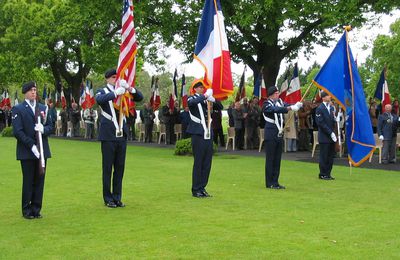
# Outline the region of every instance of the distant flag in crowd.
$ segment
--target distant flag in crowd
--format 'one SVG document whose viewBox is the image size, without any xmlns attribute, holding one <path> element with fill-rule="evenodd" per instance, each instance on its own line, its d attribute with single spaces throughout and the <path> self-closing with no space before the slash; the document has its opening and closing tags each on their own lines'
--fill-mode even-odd
<svg viewBox="0 0 400 260">
<path fill-rule="evenodd" d="M 11 109 L 11 103 L 8 91 L 8 89 L 3 90 L 2 99 L 0 103 L 0 107 L 10 107 Z"/>
<path fill-rule="evenodd" d="M 286 93 L 286 97 L 285 97 L 284 101 L 289 104 L 295 104 L 296 102 L 300 102 L 301 98 L 300 80 L 299 78 L 298 67 L 297 62 L 294 67 L 293 74 L 293 75 Z"/>
<path fill-rule="evenodd" d="M 79 105 L 82 109 L 86 109 L 87 108 L 86 105 L 86 92 L 84 83 L 82 82 L 80 86 L 80 92 Z"/>
<path fill-rule="evenodd" d="M 169 100 L 169 104 L 168 105 L 170 109 L 173 109 L 174 107 L 175 102 L 177 99 L 178 94 L 177 93 L 177 79 L 178 77 L 177 70 L 176 68 L 174 74 L 173 79 L 173 83 L 172 90 L 170 94 Z"/>
<path fill-rule="evenodd" d="M 346 140 L 348 151 L 349 162 L 355 166 L 359 166 L 371 156 L 375 149 L 375 142 L 372 130 L 371 122 L 369 119 L 369 113 L 360 77 L 347 40 L 347 30 L 346 30 L 327 60 L 313 81 L 314 85 L 330 94 L 341 107 L 344 111 L 346 130 Z"/>
<path fill-rule="evenodd" d="M 129 86 L 133 87 L 135 86 L 136 72 L 136 65 L 137 43 L 135 30 L 134 25 L 133 5 L 131 0 L 124 0 L 123 8 L 122 23 L 122 31 L 121 33 L 122 39 L 120 47 L 120 52 L 118 65 L 117 72 L 117 77 L 116 88 L 120 88 L 119 83 L 122 79 L 126 80 Z M 116 109 L 122 109 L 123 113 L 128 116 L 130 111 L 133 111 L 135 105 L 134 102 L 131 102 L 133 96 L 127 92 L 125 94 L 117 97 L 114 101 L 114 105 Z"/>
<path fill-rule="evenodd" d="M 159 109 L 161 102 L 161 100 L 158 85 L 158 78 L 155 78 L 153 75 L 152 80 L 152 95 L 150 101 L 150 103 L 153 109 L 153 111 L 155 111 Z"/>
<path fill-rule="evenodd" d="M 231 61 L 227 37 L 225 31 L 224 18 L 222 12 L 221 5 L 219 0 L 206 0 L 203 11 L 194 53 L 194 57 L 203 67 L 205 71 L 204 80 L 207 86 L 212 88 L 214 97 L 218 99 L 224 99 L 233 94 L 233 83 L 231 69 Z"/>
<path fill-rule="evenodd" d="M 182 103 L 182 107 L 184 108 L 188 107 L 188 105 L 187 101 L 188 97 L 186 87 L 186 81 L 185 74 L 182 74 L 182 80 L 181 93 Z"/>
<path fill-rule="evenodd" d="M 241 78 L 238 91 L 236 95 L 235 101 L 237 102 L 241 100 L 245 97 L 246 97 L 245 84 L 245 77 L 246 65 L 243 72 L 243 73 L 241 77 Z"/>
<path fill-rule="evenodd" d="M 48 100 L 48 96 L 46 88 L 46 86 L 44 86 L 43 91 L 42 100 L 44 103 L 44 105 L 47 105 Z"/>
<path fill-rule="evenodd" d="M 283 100 L 281 101 L 285 101 L 287 93 L 289 87 L 288 76 L 288 71 L 285 76 L 284 80 L 281 85 L 280 89 L 280 93 L 279 98 Z"/>
<path fill-rule="evenodd" d="M 14 97 L 14 106 L 15 106 L 19 104 L 18 97 L 18 92 L 16 89 Z"/>
<path fill-rule="evenodd" d="M 66 108 L 67 104 L 63 89 L 63 87 L 61 87 L 61 93 L 60 95 L 61 105 L 63 109 Z"/>
<path fill-rule="evenodd" d="M 91 108 L 93 107 L 95 103 L 94 92 L 93 88 L 92 81 L 88 80 L 86 80 L 85 95 L 85 101 L 87 104 L 87 108 Z"/>
<path fill-rule="evenodd" d="M 264 101 L 267 99 L 267 92 L 263 75 L 263 69 L 261 69 L 254 86 L 253 96 L 258 97 L 259 99 L 259 105 L 262 106 Z"/>
<path fill-rule="evenodd" d="M 375 95 L 374 96 L 375 98 L 380 100 L 382 105 L 382 111 L 384 111 L 384 109 L 385 105 L 390 104 L 391 104 L 391 102 L 390 95 L 386 78 L 386 66 L 382 71 L 380 77 L 380 78 L 376 87 Z"/>
<path fill-rule="evenodd" d="M 73 96 L 72 91 L 73 90 L 69 89 L 70 96 L 70 100 L 71 104 L 73 103 L 77 103 L 76 102 Z"/>
</svg>

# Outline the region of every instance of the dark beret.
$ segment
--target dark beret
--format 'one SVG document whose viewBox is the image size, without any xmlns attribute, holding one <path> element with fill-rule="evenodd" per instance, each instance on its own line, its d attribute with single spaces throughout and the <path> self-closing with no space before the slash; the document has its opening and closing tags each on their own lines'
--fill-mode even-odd
<svg viewBox="0 0 400 260">
<path fill-rule="evenodd" d="M 267 91 L 267 95 L 270 96 L 276 92 L 279 91 L 277 87 L 275 86 L 271 86 L 273 87 L 269 87 Z"/>
<path fill-rule="evenodd" d="M 320 93 L 321 98 L 323 98 L 329 95 L 327 92 L 323 91 Z"/>
<path fill-rule="evenodd" d="M 30 90 L 34 87 L 36 88 L 36 83 L 32 81 L 25 83 L 22 85 L 22 93 L 24 94 Z"/>
<path fill-rule="evenodd" d="M 105 78 L 107 79 L 111 77 L 112 77 L 112 76 L 117 74 L 116 69 L 110 69 L 106 71 L 105 74 Z"/>
</svg>

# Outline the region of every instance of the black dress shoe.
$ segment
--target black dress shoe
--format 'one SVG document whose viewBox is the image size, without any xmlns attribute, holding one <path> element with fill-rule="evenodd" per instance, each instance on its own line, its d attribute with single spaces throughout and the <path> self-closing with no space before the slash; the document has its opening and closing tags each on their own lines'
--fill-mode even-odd
<svg viewBox="0 0 400 260">
<path fill-rule="evenodd" d="M 201 191 L 202 194 L 206 197 L 213 197 L 205 190 Z"/>
<path fill-rule="evenodd" d="M 199 191 L 200 192 L 196 192 L 192 193 L 192 196 L 198 198 L 205 198 L 206 197 L 203 193 Z"/>
<path fill-rule="evenodd" d="M 105 206 L 109 207 L 110 208 L 115 208 L 118 206 L 112 201 L 108 202 L 105 202 Z"/>
<path fill-rule="evenodd" d="M 278 189 L 286 189 L 285 186 L 283 186 L 279 184 L 278 185 Z"/>
<path fill-rule="evenodd" d="M 34 216 L 32 217 L 39 219 L 43 218 L 43 217 L 40 213 L 36 213 L 32 215 Z"/>
<path fill-rule="evenodd" d="M 268 185 L 267 188 L 274 189 L 280 189 L 278 185 Z"/>
<path fill-rule="evenodd" d="M 319 176 L 319 179 L 326 180 L 333 180 L 336 179 L 330 176 Z"/>
<path fill-rule="evenodd" d="M 121 201 L 115 201 L 115 205 L 118 207 L 125 207 L 125 204 Z"/>
<path fill-rule="evenodd" d="M 32 215 L 23 215 L 23 218 L 28 219 L 33 219 L 36 218 Z"/>
</svg>

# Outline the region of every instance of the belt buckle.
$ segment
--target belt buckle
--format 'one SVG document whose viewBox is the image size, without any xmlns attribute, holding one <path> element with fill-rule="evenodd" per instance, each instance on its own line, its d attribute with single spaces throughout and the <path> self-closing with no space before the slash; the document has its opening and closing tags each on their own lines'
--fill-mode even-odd
<svg viewBox="0 0 400 260">
<path fill-rule="evenodd" d="M 123 137 L 123 131 L 119 129 L 116 129 L 116 137 L 118 138 L 119 137 Z"/>
</svg>

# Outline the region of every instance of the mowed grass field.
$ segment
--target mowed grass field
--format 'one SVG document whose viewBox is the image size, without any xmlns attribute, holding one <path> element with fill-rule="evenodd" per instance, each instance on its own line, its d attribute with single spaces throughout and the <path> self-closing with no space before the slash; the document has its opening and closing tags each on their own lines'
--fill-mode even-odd
<svg viewBox="0 0 400 260">
<path fill-rule="evenodd" d="M 271 190 L 264 187 L 264 158 L 227 155 L 214 156 L 208 191 L 214 196 L 208 199 L 198 199 L 190 197 L 192 157 L 174 157 L 172 149 L 151 148 L 128 146 L 123 191 L 123 201 L 127 204 L 126 208 L 111 209 L 104 206 L 102 200 L 100 143 L 54 139 L 50 140 L 53 158 L 48 160 L 43 209 L 43 219 L 35 220 L 22 219 L 20 206 L 22 177 L 19 163 L 15 159 L 15 138 L 0 138 L 0 206 L 0 259 L 183 259 L 400 259 L 400 173 L 361 169 L 354 169 L 351 176 L 348 168 L 335 166 L 333 173 L 336 181 L 322 181 L 317 179 L 318 165 L 288 161 L 282 161 L 280 182 L 286 186 L 287 190 Z"/>
</svg>

